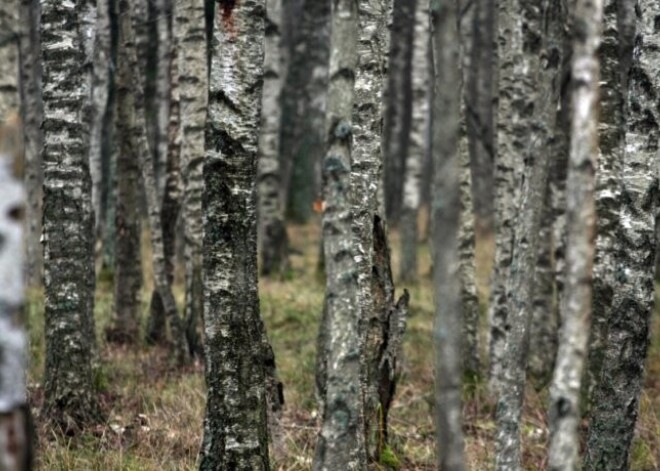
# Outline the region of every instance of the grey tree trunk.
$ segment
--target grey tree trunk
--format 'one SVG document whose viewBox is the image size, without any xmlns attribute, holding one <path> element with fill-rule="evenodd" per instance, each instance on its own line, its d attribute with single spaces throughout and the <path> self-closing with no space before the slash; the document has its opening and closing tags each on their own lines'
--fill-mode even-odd
<svg viewBox="0 0 660 471">
<path fill-rule="evenodd" d="M 328 146 L 323 165 L 325 209 L 323 213 L 322 231 L 325 257 L 326 277 L 325 322 L 321 324 L 321 329 L 326 329 L 327 340 L 320 344 L 321 365 L 327 374 L 319 381 L 323 403 L 322 427 L 318 437 L 313 467 L 314 471 L 359 470 L 366 468 L 366 455 L 364 439 L 364 417 L 361 393 L 357 386 L 360 376 L 360 349 L 358 331 L 360 319 L 358 288 L 358 270 L 353 260 L 355 248 L 352 235 L 353 207 L 351 191 L 351 171 L 352 165 L 354 86 L 357 65 L 358 17 L 358 0 L 341 0 L 332 3 L 329 84 L 327 103 L 327 126 Z"/>
<path fill-rule="evenodd" d="M 205 373 L 208 390 L 200 469 L 269 470 L 266 381 L 268 362 L 273 362 L 272 353 L 265 340 L 258 299 L 256 196 L 257 161 L 265 28 L 265 5 L 263 1 L 228 3 L 217 0 L 211 51 L 209 113 L 206 128 L 206 158 L 204 168 L 205 191 L 204 250 Z"/>
<path fill-rule="evenodd" d="M 306 0 L 302 6 L 301 20 L 294 27 L 288 26 L 291 20 L 283 19 L 284 30 L 280 33 L 285 37 L 292 36 L 294 43 L 281 99 L 282 113 L 286 118 L 281 123 L 280 157 L 281 161 L 280 183 L 282 205 L 288 216 L 297 221 L 304 221 L 310 216 L 312 203 L 321 194 L 321 165 L 325 151 L 326 137 L 324 133 L 325 125 L 325 113 L 328 83 L 328 69 L 330 38 L 330 0 Z"/>
<path fill-rule="evenodd" d="M 131 343 L 137 340 L 139 327 L 140 299 L 142 284 L 141 249 L 141 230 L 139 204 L 140 172 L 138 158 L 136 133 L 135 100 L 131 81 L 134 77 L 130 68 L 131 64 L 126 49 L 122 48 L 118 53 L 117 62 L 117 94 L 116 131 L 119 144 L 116 163 L 115 192 L 116 196 L 115 221 L 114 294 L 116 317 L 116 323 L 112 340 Z"/>
<path fill-rule="evenodd" d="M 108 0 L 97 0 L 94 49 L 92 54 L 93 66 L 93 85 L 90 139 L 90 151 L 89 164 L 92 181 L 92 205 L 95 216 L 95 237 L 99 238 L 102 234 L 104 221 L 102 215 L 102 180 L 103 176 L 102 157 L 103 141 L 109 137 L 104 135 L 104 125 L 108 103 L 110 80 L 111 33 L 110 26 L 110 8 Z"/>
<path fill-rule="evenodd" d="M 259 206 L 258 217 L 261 258 L 261 273 L 265 275 L 282 274 L 289 268 L 287 231 L 284 223 L 283 190 L 280 186 L 282 182 L 280 166 L 280 131 L 282 116 L 280 101 L 286 68 L 281 32 L 283 11 L 281 0 L 267 0 L 267 20 L 264 66 L 264 78 L 259 146 L 258 179 Z"/>
<path fill-rule="evenodd" d="M 632 66 L 629 76 L 623 160 L 619 176 L 621 200 L 616 245 L 626 249 L 617 251 L 614 258 L 617 269 L 614 278 L 611 314 L 608 318 L 601 370 L 595 389 L 584 466 L 585 470 L 608 469 L 625 469 L 629 467 L 629 452 L 637 418 L 654 303 L 653 265 L 657 247 L 655 242 L 654 219 L 658 209 L 658 161 L 657 144 L 660 137 L 660 113 L 657 106 L 657 94 L 660 89 L 660 41 L 657 34 L 657 20 L 660 10 L 656 1 L 640 0 L 636 3 L 637 29 Z"/>
<path fill-rule="evenodd" d="M 506 286 L 508 317 L 507 343 L 504 356 L 503 381 L 497 407 L 497 469 L 521 469 L 520 428 L 528 362 L 531 325 L 535 308 L 536 286 L 538 279 L 537 263 L 540 243 L 539 238 L 546 199 L 546 191 L 552 155 L 548 150 L 549 131 L 555 127 L 556 112 L 560 95 L 560 83 L 556 80 L 562 43 L 561 7 L 559 2 L 548 4 L 539 1 L 526 3 L 523 7 L 524 17 L 524 58 L 525 80 L 531 80 L 534 85 L 527 85 L 527 90 L 533 90 L 536 85 L 539 91 L 535 101 L 525 103 L 531 107 L 527 125 L 530 143 L 523 151 L 524 161 L 520 207 L 515 222 L 514 246 Z"/>
<path fill-rule="evenodd" d="M 429 0 L 418 0 L 415 10 L 414 21 L 414 36 L 412 46 L 412 116 L 410 124 L 410 138 L 405 162 L 403 196 L 400 215 L 401 252 L 400 265 L 400 276 L 403 281 L 414 281 L 417 277 L 418 216 L 421 199 L 422 176 L 424 159 L 429 150 L 430 102 L 430 68 L 428 57 L 430 44 L 429 39 Z M 403 116 L 397 116 L 397 123 L 401 124 Z M 404 145 L 400 142 L 395 143 L 390 144 L 395 147 Z M 401 136 L 391 136 L 395 139 L 401 139 Z"/>
<path fill-rule="evenodd" d="M 593 284 L 593 310 L 587 368 L 584 384 L 585 397 L 589 397 L 600 373 L 607 334 L 607 324 L 612 315 L 615 277 L 617 268 L 615 260 L 616 252 L 620 250 L 617 240 L 621 202 L 620 177 L 624 148 L 625 127 L 624 114 L 624 97 L 621 48 L 620 44 L 618 0 L 604 0 L 603 38 L 599 49 L 600 72 L 601 82 L 599 87 L 600 99 L 599 128 L 599 149 L 596 191 L 597 233 L 594 257 Z"/>
<path fill-rule="evenodd" d="M 131 80 L 135 109 L 135 125 L 133 133 L 137 143 L 138 161 L 147 201 L 148 219 L 152 249 L 152 260 L 154 275 L 154 282 L 163 306 L 166 317 L 170 322 L 175 349 L 175 358 L 180 365 L 189 359 L 184 330 L 173 295 L 167 269 L 167 262 L 164 248 L 160 201 L 158 197 L 152 156 L 146 136 L 146 129 L 144 103 L 144 93 L 141 85 L 142 81 L 138 64 L 129 6 L 127 0 L 120 0 L 119 5 L 120 27 L 120 44 L 128 58 L 131 74 Z"/>
<path fill-rule="evenodd" d="M 41 154 L 43 139 L 41 124 L 43 117 L 43 107 L 41 83 L 40 20 L 40 5 L 38 0 L 20 0 L 19 21 L 23 28 L 20 44 L 21 90 L 22 119 L 25 143 L 25 183 L 27 198 L 25 223 L 26 227 L 25 237 L 26 241 L 26 278 L 28 287 L 41 286 L 43 270 L 43 251 L 41 246 L 42 198 L 43 172 Z"/>
<path fill-rule="evenodd" d="M 598 154 L 598 110 L 599 66 L 598 49 L 600 41 L 603 4 L 601 0 L 577 0 L 574 11 L 573 50 L 571 74 L 573 82 L 571 91 L 573 112 L 571 120 L 571 138 L 566 196 L 567 206 L 566 283 L 565 294 L 560 304 L 562 325 L 556 366 L 550 391 L 549 421 L 550 425 L 549 470 L 570 470 L 578 468 L 579 437 L 578 428 L 581 416 L 579 408 L 580 388 L 586 358 L 592 301 L 592 271 L 596 219 L 594 198 L 596 161 Z"/>
<path fill-rule="evenodd" d="M 522 110 L 513 103 L 527 96 L 523 76 L 523 22 L 518 0 L 499 0 L 498 5 L 498 71 L 499 89 L 497 135 L 498 148 L 495 163 L 495 236 L 496 241 L 489 307 L 489 346 L 490 368 L 489 386 L 494 398 L 498 395 L 503 382 L 504 351 L 507 341 L 508 310 L 507 305 L 506 286 L 512 253 L 516 207 L 519 197 L 519 175 L 522 164 L 522 152 L 525 144 L 520 139 L 527 133 L 524 129 L 525 121 L 521 115 Z"/>
<path fill-rule="evenodd" d="M 404 196 L 404 183 L 411 135 L 413 98 L 412 85 L 412 66 L 413 42 L 417 48 L 418 42 L 415 38 L 416 12 L 420 12 L 428 2 L 422 0 L 418 2 L 407 0 L 393 0 L 392 38 L 389 54 L 388 81 L 384 100 L 385 104 L 383 147 L 384 164 L 383 179 L 384 183 L 386 215 L 390 224 L 398 225 L 401 215 Z M 416 63 L 418 71 L 428 62 L 426 58 L 423 63 Z M 430 46 L 425 46 L 427 52 Z"/>
<path fill-rule="evenodd" d="M 172 33 L 172 0 L 154 0 L 153 5 L 154 11 L 156 50 L 156 66 L 155 87 L 153 101 L 155 115 L 154 126 L 155 133 L 154 160 L 155 164 L 154 168 L 159 197 L 164 198 L 167 177 L 169 138 L 168 128 L 170 121 L 171 89 Z M 146 47 L 153 48 L 153 43 L 149 43 Z"/>
<path fill-rule="evenodd" d="M 460 220 L 459 146 L 460 132 L 461 83 L 462 79 L 460 62 L 457 2 L 432 2 L 431 6 L 433 59 L 435 72 L 433 112 L 433 173 L 431 208 L 433 259 L 433 277 L 435 308 L 434 336 L 436 349 L 435 368 L 436 373 L 435 402 L 436 442 L 438 460 L 438 469 L 448 471 L 465 470 L 464 444 L 462 427 L 461 380 L 461 348 L 462 326 L 460 287 L 457 270 L 459 262 L 458 239 Z"/>
<path fill-rule="evenodd" d="M 495 43 L 496 21 L 496 0 L 485 0 L 475 3 L 474 24 L 465 26 L 474 28 L 472 35 L 472 48 L 463 52 L 470 56 L 470 65 L 465 82 L 466 92 L 466 117 L 472 167 L 472 189 L 475 217 L 475 231 L 479 234 L 492 234 L 494 230 L 494 166 L 495 146 L 494 100 L 496 96 L 497 77 L 495 73 L 497 47 Z"/>
<path fill-rule="evenodd" d="M 182 217 L 185 222 L 184 230 L 185 299 L 186 316 L 189 348 L 199 350 L 196 332 L 198 323 L 203 319 L 202 258 L 203 229 L 202 224 L 203 160 L 205 142 L 204 135 L 204 126 L 206 121 L 208 80 L 207 47 L 204 24 L 205 17 L 203 0 L 176 0 L 174 7 L 175 16 L 174 31 L 178 47 L 178 66 L 181 108 L 181 161 L 184 190 L 182 206 Z"/>
<path fill-rule="evenodd" d="M 44 203 L 43 212 L 45 283 L 45 321 L 46 351 L 44 416 L 66 428 L 84 424 L 99 417 L 99 411 L 92 384 L 92 350 L 95 343 L 93 330 L 94 274 L 94 223 L 91 202 L 91 182 L 88 165 L 89 136 L 86 125 L 81 119 L 89 105 L 91 97 L 89 68 L 85 67 L 83 16 L 86 5 L 44 0 L 42 6 L 41 24 L 43 80 L 44 119 L 42 127 L 44 134 Z"/>
<path fill-rule="evenodd" d="M 16 156 L 1 154 L 0 159 L 0 233 L 3 242 L 0 248 L 0 277 L 3 281 L 0 290 L 0 358 L 0 469 L 11 471 L 32 470 L 32 433 L 26 387 L 28 340 L 23 324 L 22 308 L 25 301 L 24 274 L 23 222 L 20 215 L 25 204 L 26 194 L 16 175 Z"/>
<path fill-rule="evenodd" d="M 8 117 L 10 113 L 18 114 L 20 101 L 19 96 L 19 40 L 21 35 L 19 19 L 19 4 L 18 0 L 6 0 L 0 7 L 0 27 L 5 38 L 0 44 L 0 123 L 3 123 Z"/>
</svg>

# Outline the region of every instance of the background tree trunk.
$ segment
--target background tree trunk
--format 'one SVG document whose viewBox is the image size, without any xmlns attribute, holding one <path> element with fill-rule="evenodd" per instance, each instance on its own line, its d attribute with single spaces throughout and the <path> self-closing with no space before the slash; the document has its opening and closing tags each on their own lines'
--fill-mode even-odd
<svg viewBox="0 0 660 471">
<path fill-rule="evenodd" d="M 91 203 L 91 182 L 88 165 L 89 136 L 86 125 L 81 121 L 91 97 L 89 69 L 85 67 L 83 16 L 85 5 L 46 0 L 42 2 L 41 29 L 42 44 L 44 121 L 42 127 L 44 134 L 44 236 L 46 349 L 44 414 L 67 430 L 73 425 L 82 425 L 98 418 L 99 410 L 93 391 L 91 363 L 95 341 L 93 336 L 94 270 L 94 224 Z"/>
<path fill-rule="evenodd" d="M 0 154 L 0 234 L 3 242 L 0 248 L 0 276 L 2 283 L 0 292 L 0 469 L 11 471 L 28 470 L 32 469 L 32 428 L 27 400 L 26 381 L 27 371 L 28 339 L 23 326 L 22 311 L 25 300 L 24 275 L 23 222 L 18 214 L 25 203 L 26 194 L 12 171 L 16 166 L 15 160 L 20 157 Z"/>
<path fill-rule="evenodd" d="M 550 395 L 549 421 L 550 425 L 549 469 L 578 469 L 579 426 L 580 416 L 579 404 L 580 386 L 586 358 L 592 299 L 591 283 L 595 233 L 594 174 L 598 152 L 598 109 L 599 62 L 597 54 L 601 36 L 602 0 L 578 0 L 575 5 L 574 36 L 572 66 L 572 103 L 574 112 L 571 121 L 571 141 L 566 198 L 567 204 L 566 285 L 565 296 L 560 307 L 562 326 L 555 370 Z"/>
<path fill-rule="evenodd" d="M 417 0 L 414 18 L 414 35 L 412 47 L 412 118 L 410 124 L 410 137 L 405 163 L 403 197 L 400 213 L 401 255 L 400 276 L 403 281 L 415 281 L 417 276 L 418 215 L 421 199 L 423 162 L 429 150 L 430 102 L 430 67 L 428 59 L 430 42 L 429 35 L 429 0 Z M 396 116 L 398 126 L 402 124 L 403 116 Z M 396 64 L 399 68 L 403 67 L 405 71 L 405 64 Z M 398 89 L 391 92 L 400 94 L 402 90 Z M 393 144 L 394 147 L 404 145 L 400 143 Z M 386 204 L 389 196 L 386 188 Z M 396 139 L 403 136 L 392 137 Z M 405 107 L 400 104 L 400 108 Z"/>
<path fill-rule="evenodd" d="M 257 260 L 256 188 L 259 121 L 261 109 L 261 89 L 265 26 L 264 21 L 265 1 L 230 4 L 217 0 L 211 51 L 209 110 L 206 131 L 204 246 L 205 318 L 205 372 L 208 391 L 200 470 L 232 469 L 241 470 L 269 470 L 266 387 L 266 371 L 269 349 L 264 342 L 264 330 L 259 310 Z"/>
<path fill-rule="evenodd" d="M 259 144 L 258 181 L 259 205 L 258 218 L 261 255 L 261 271 L 262 275 L 282 274 L 289 268 L 288 251 L 288 240 L 286 228 L 284 224 L 284 215 L 281 184 L 280 157 L 280 130 L 282 118 L 280 101 L 286 67 L 284 61 L 282 37 L 282 0 L 267 0 L 267 7 L 263 94 Z"/>
<path fill-rule="evenodd" d="M 465 469 L 464 446 L 462 427 L 461 382 L 461 371 L 460 364 L 462 329 L 460 286 L 456 271 L 458 266 L 458 236 L 460 220 L 459 148 L 460 131 L 461 82 L 460 41 L 457 25 L 459 19 L 456 2 L 434 2 L 430 5 L 433 30 L 433 54 L 435 74 L 433 114 L 433 156 L 434 168 L 431 207 L 433 258 L 433 278 L 435 307 L 435 332 L 436 352 L 435 365 L 436 371 L 435 414 L 437 438 L 436 442 L 439 464 L 438 469 L 449 471 Z"/>
<path fill-rule="evenodd" d="M 205 34 L 204 0 L 177 0 L 174 7 L 175 17 L 174 30 L 177 41 L 179 58 L 178 63 L 181 109 L 181 162 L 183 177 L 184 192 L 182 206 L 182 217 L 185 222 L 184 231 L 185 299 L 188 344 L 191 350 L 199 351 L 201 347 L 197 332 L 197 326 L 203 318 L 202 255 L 203 230 L 202 223 L 203 162 L 205 140 L 204 135 L 204 126 L 206 121 L 208 80 L 207 45 Z"/>
<path fill-rule="evenodd" d="M 607 333 L 599 378 L 595 390 L 584 466 L 586 470 L 606 469 L 626 469 L 630 466 L 629 453 L 637 419 L 654 302 L 653 264 L 657 249 L 654 231 L 654 216 L 658 208 L 658 164 L 657 145 L 660 138 L 660 113 L 657 107 L 657 95 L 660 90 L 660 41 L 657 34 L 657 19 L 660 14 L 660 8 L 656 1 L 638 0 L 637 5 L 637 29 L 632 67 L 629 76 L 627 103 L 628 113 L 625 130 L 625 149 L 619 178 L 621 199 L 620 215 L 618 220 L 617 245 L 623 248 L 616 252 L 614 260 L 617 268 L 614 275 L 612 307 L 611 314 L 607 319 Z"/>
</svg>

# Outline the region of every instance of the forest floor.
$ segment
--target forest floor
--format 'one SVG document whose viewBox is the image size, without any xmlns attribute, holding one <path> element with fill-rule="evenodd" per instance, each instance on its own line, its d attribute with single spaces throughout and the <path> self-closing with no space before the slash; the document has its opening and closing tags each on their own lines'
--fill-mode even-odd
<svg viewBox="0 0 660 471">
<path fill-rule="evenodd" d="M 203 367 L 199 362 L 183 370 L 172 367 L 170 351 L 163 347 L 129 347 L 106 344 L 103 333 L 112 318 L 112 283 L 102 279 L 97 286 L 96 317 L 102 366 L 95 379 L 108 420 L 73 437 L 64 436 L 49 428 L 39 413 L 41 403 L 44 356 L 42 295 L 31 292 L 29 307 L 30 349 L 30 369 L 29 388 L 38 436 L 38 468 L 45 470 L 155 470 L 194 470 L 201 441 L 205 399 Z M 261 308 L 276 355 L 279 373 L 284 386 L 286 404 L 271 455 L 274 470 L 310 470 L 319 420 L 314 390 L 314 373 L 316 338 L 324 291 L 324 282 L 316 271 L 318 251 L 318 224 L 290 227 L 291 244 L 294 249 L 291 272 L 283 280 L 262 280 L 260 284 Z M 420 244 L 420 279 L 415 285 L 404 286 L 411 292 L 411 312 L 405 337 L 403 373 L 390 416 L 390 441 L 394 457 L 389 461 L 398 461 L 400 470 L 434 470 L 432 321 L 434 312 L 428 245 Z M 632 454 L 632 471 L 660 470 L 660 309 L 656 308 L 654 335 L 648 360 L 645 386 Z M 488 399 L 485 383 L 478 379 L 464 386 L 464 415 L 467 458 L 471 470 L 483 471 L 494 469 L 494 406 Z M 526 470 L 545 470 L 546 443 L 548 438 L 546 414 L 548 394 L 546 389 L 536 391 L 530 387 L 527 392 L 523 422 L 524 464 Z M 480 296 L 482 303 L 482 333 L 485 329 L 485 308 L 489 245 L 481 243 L 477 252 Z M 398 240 L 395 232 L 392 237 L 393 265 L 396 281 Z M 143 317 L 147 315 L 151 289 L 147 285 L 143 299 Z M 149 279 L 150 267 L 145 263 L 145 279 Z M 179 301 L 183 294 L 178 286 Z M 373 469 L 388 469 L 382 465 Z"/>
</svg>

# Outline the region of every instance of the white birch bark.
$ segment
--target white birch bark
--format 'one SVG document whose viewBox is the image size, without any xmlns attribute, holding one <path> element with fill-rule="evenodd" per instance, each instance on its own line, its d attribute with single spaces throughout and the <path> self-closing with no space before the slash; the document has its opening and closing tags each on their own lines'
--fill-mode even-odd
<svg viewBox="0 0 660 471">
<path fill-rule="evenodd" d="M 282 274 L 288 269 L 288 244 L 286 228 L 284 222 L 284 211 L 282 195 L 283 191 L 280 187 L 282 183 L 280 165 L 280 128 L 282 117 L 280 101 L 286 69 L 284 59 L 281 29 L 282 25 L 282 0 L 268 0 L 267 5 L 263 95 L 259 145 L 258 177 L 259 207 L 258 217 L 261 258 L 261 271 L 263 275 Z"/>
<path fill-rule="evenodd" d="M 321 429 L 318 436 L 313 467 L 314 471 L 329 471 L 340 469 L 349 471 L 365 469 L 366 463 L 362 399 L 358 384 L 360 376 L 360 350 L 358 333 L 360 314 L 357 279 L 359 275 L 357 267 L 353 260 L 354 249 L 352 233 L 353 207 L 351 199 L 351 179 L 353 132 L 354 84 L 357 64 L 358 18 L 358 0 L 340 0 L 332 3 L 329 84 L 327 103 L 327 126 L 328 146 L 323 165 L 325 206 L 322 225 L 327 279 L 324 321 L 321 325 L 320 337 L 327 339 L 319 341 L 320 373 L 320 394 L 324 403 Z"/>
<path fill-rule="evenodd" d="M 2 38 L 0 41 L 0 125 L 9 117 L 10 113 L 18 113 L 19 103 L 19 40 L 21 33 L 19 19 L 19 0 L 4 0 L 0 6 L 0 31 L 2 31 Z"/>
<path fill-rule="evenodd" d="M 266 343 L 258 296 L 256 197 L 257 160 L 265 27 L 265 0 L 249 2 L 231 2 L 217 1 L 211 50 L 210 90 L 206 128 L 206 155 L 204 167 L 204 252 L 205 374 L 208 391 L 200 465 L 200 470 L 234 469 L 235 470 L 269 470 L 267 416 L 266 377 L 274 363 L 271 350 Z"/>
<path fill-rule="evenodd" d="M 549 423 L 550 428 L 549 465 L 550 470 L 572 470 L 578 468 L 579 437 L 578 432 L 580 417 L 580 387 L 586 358 L 592 299 L 592 271 L 595 231 L 594 175 L 598 150 L 598 106 L 599 62 L 597 54 L 601 35 L 603 4 L 601 0 L 578 0 L 575 4 L 574 17 L 572 70 L 572 99 L 571 138 L 568 175 L 566 191 L 567 210 L 566 279 L 565 294 L 560 307 L 562 325 L 557 360 L 550 393 Z"/>
<path fill-rule="evenodd" d="M 202 243 L 203 237 L 202 220 L 203 165 L 205 140 L 204 135 L 204 126 L 206 122 L 208 77 L 206 32 L 203 0 L 177 0 L 174 5 L 174 33 L 177 41 L 181 115 L 181 162 L 184 190 L 182 206 L 182 217 L 185 222 L 184 231 L 185 244 L 184 248 L 186 316 L 189 331 L 196 328 L 203 317 L 202 265 Z"/>
<path fill-rule="evenodd" d="M 19 471 L 31 469 L 31 457 L 32 441 L 29 419 L 26 385 L 28 346 L 28 339 L 23 324 L 22 308 L 25 301 L 24 274 L 23 222 L 20 217 L 27 198 L 23 188 L 13 173 L 15 163 L 10 155 L 0 155 L 0 399 L 0 469 L 8 471 Z"/>
<path fill-rule="evenodd" d="M 433 276 L 435 307 L 434 339 L 435 343 L 435 414 L 438 469 L 449 471 L 459 471 L 465 469 L 464 443 L 462 425 L 461 382 L 461 344 L 462 330 L 460 285 L 457 271 L 459 266 L 458 239 L 460 220 L 459 146 L 460 132 L 461 85 L 462 79 L 460 62 L 457 2 L 434 2 L 431 6 L 433 60 L 434 65 L 433 140 L 433 159 L 434 171 L 432 185 L 431 212 L 433 253 Z"/>
<path fill-rule="evenodd" d="M 85 24 L 85 15 L 89 14 L 90 5 L 84 2 L 76 4 L 51 0 L 43 0 L 41 18 L 44 118 L 42 127 L 44 134 L 43 160 L 44 164 L 44 238 L 46 349 L 44 415 L 66 428 L 86 423 L 99 417 L 99 412 L 92 384 L 92 364 L 95 341 L 93 317 L 94 287 L 95 283 L 94 266 L 93 210 L 91 206 L 91 182 L 88 165 L 89 147 L 88 120 L 91 95 L 91 79 L 88 64 L 89 23 Z"/>
<path fill-rule="evenodd" d="M 657 98 L 660 87 L 660 41 L 657 30 L 660 7 L 656 1 L 638 0 L 635 7 L 637 29 L 631 70 L 628 76 L 627 105 L 623 160 L 619 175 L 621 202 L 616 239 L 617 251 L 614 258 L 616 269 L 614 275 L 612 309 L 608 319 L 600 375 L 595 388 L 584 465 L 584 470 L 611 469 L 628 469 L 630 465 L 630 447 L 635 431 L 647 355 L 654 304 L 653 264 L 658 248 L 655 240 L 654 225 L 658 207 L 660 120 Z"/>
<path fill-rule="evenodd" d="M 424 159 L 428 152 L 429 141 L 430 111 L 430 67 L 428 59 L 429 49 L 429 0 L 417 0 L 415 10 L 412 62 L 412 114 L 410 126 L 410 138 L 405 163 L 402 207 L 400 225 L 401 243 L 400 276 L 403 281 L 415 281 L 417 276 L 418 215 L 421 199 L 422 176 Z"/>
</svg>

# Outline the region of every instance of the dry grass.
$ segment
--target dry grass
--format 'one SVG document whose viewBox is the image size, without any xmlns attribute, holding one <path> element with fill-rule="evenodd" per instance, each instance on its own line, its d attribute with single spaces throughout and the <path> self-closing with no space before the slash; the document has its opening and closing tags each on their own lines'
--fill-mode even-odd
<svg viewBox="0 0 660 471">
<path fill-rule="evenodd" d="M 182 372 L 172 368 L 167 350 L 160 348 L 131 348 L 100 344 L 104 367 L 96 381 L 108 420 L 75 437 L 66 437 L 46 427 L 38 412 L 42 394 L 40 382 L 43 374 L 43 307 L 40 293 L 32 293 L 29 313 L 31 345 L 30 391 L 39 435 L 39 468 L 46 470 L 194 470 L 201 438 L 204 407 L 203 369 L 199 363 Z M 315 224 L 290 227 L 292 246 L 301 253 L 292 255 L 292 270 L 283 280 L 263 280 L 260 285 L 262 311 L 277 357 L 279 371 L 285 386 L 286 407 L 272 452 L 274 470 L 310 470 L 318 422 L 314 390 L 314 369 L 317 326 L 323 299 L 324 282 L 316 272 L 318 249 L 318 230 Z M 412 292 L 411 315 L 404 347 L 405 355 L 404 372 L 390 418 L 392 448 L 401 464 L 400 470 L 434 470 L 434 440 L 432 418 L 433 361 L 431 336 L 433 308 L 429 250 L 425 244 L 420 247 L 420 281 L 407 287 Z M 633 448 L 633 471 L 660 470 L 660 332 L 652 343 L 637 435 Z M 494 409 L 481 382 L 465 386 L 464 407 L 466 447 L 470 470 L 493 470 Z M 525 470 L 544 470 L 547 435 L 546 414 L 547 392 L 528 390 L 523 426 Z M 112 317 L 112 290 L 108 282 L 99 284 L 96 308 L 97 327 L 100 334 Z M 489 258 L 493 242 L 480 240 L 477 257 L 480 269 L 478 279 L 480 296 L 485 301 L 487 295 Z M 147 315 L 149 294 L 144 294 L 143 317 Z M 393 250 L 393 266 L 396 274 L 398 266 L 397 250 Z M 397 233 L 392 236 L 392 247 L 398 248 Z M 151 271 L 145 263 L 145 274 Z"/>
</svg>

